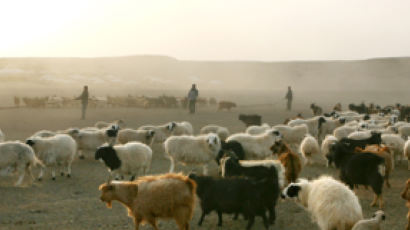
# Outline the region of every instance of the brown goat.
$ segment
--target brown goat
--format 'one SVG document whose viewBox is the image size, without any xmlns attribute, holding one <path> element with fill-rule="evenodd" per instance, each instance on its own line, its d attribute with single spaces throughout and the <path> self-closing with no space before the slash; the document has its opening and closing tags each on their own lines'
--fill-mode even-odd
<svg viewBox="0 0 410 230">
<path fill-rule="evenodd" d="M 225 109 L 229 111 L 231 110 L 231 108 L 237 107 L 236 103 L 228 101 L 220 101 L 218 104 L 218 111 Z"/>
<path fill-rule="evenodd" d="M 158 230 L 157 225 L 157 218 L 174 218 L 180 230 L 189 230 L 189 222 L 192 217 L 194 208 L 196 189 L 196 182 L 181 174 L 170 174 L 140 177 L 136 181 L 130 182 L 114 181 L 100 185 L 99 189 L 102 193 L 100 199 L 107 203 L 107 207 L 111 209 L 111 202 L 117 200 L 128 208 L 128 215 L 134 219 L 135 226 L 135 230 L 138 230 L 141 223 L 147 222 L 152 225 L 155 230 Z"/>
<path fill-rule="evenodd" d="M 285 120 L 283 124 L 288 124 L 291 120 L 300 119 L 304 119 L 304 118 L 301 113 L 298 113 L 295 117 L 291 118 L 289 118 L 285 119 Z"/>
<path fill-rule="evenodd" d="M 407 217 L 408 221 L 406 228 L 406 230 L 410 230 L 410 179 L 408 179 L 406 183 L 405 187 L 401 194 L 401 197 L 408 202 L 406 202 L 406 205 L 408 209 Z"/>
<path fill-rule="evenodd" d="M 301 171 L 302 167 L 299 156 L 296 154 L 292 152 L 292 151 L 286 143 L 282 141 L 277 141 L 271 148 L 272 152 L 275 153 L 279 153 L 279 159 L 281 163 L 285 168 L 285 174 L 288 184 L 292 182 L 296 182 L 297 179 Z"/>
<path fill-rule="evenodd" d="M 393 160 L 388 147 L 386 146 L 381 147 L 378 145 L 369 145 L 364 149 L 359 148 L 361 147 L 356 147 L 355 150 L 355 152 L 361 153 L 362 152 L 367 152 L 372 153 L 381 157 L 384 158 L 385 162 L 385 174 L 384 178 L 386 186 L 389 188 L 391 187 L 390 183 L 389 182 L 389 176 L 392 171 L 392 166 Z"/>
<path fill-rule="evenodd" d="M 341 112 L 342 111 L 342 107 L 341 103 L 337 103 L 333 108 L 334 112 L 335 111 Z"/>
</svg>

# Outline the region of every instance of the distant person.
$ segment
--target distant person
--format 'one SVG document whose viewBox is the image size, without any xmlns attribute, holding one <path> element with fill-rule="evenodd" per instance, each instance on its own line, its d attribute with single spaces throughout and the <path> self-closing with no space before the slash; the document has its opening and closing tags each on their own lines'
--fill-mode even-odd
<svg viewBox="0 0 410 230">
<path fill-rule="evenodd" d="M 290 86 L 288 86 L 288 90 L 286 95 L 285 98 L 286 100 L 287 98 L 287 110 L 290 111 L 291 111 L 293 96 L 293 94 Z"/>
<path fill-rule="evenodd" d="M 196 113 L 195 112 L 196 101 L 199 94 L 195 84 L 192 84 L 192 87 L 189 92 L 187 98 L 188 98 L 188 102 L 189 112 L 192 114 Z"/>
<path fill-rule="evenodd" d="M 82 94 L 78 97 L 77 96 L 76 100 L 81 100 L 82 108 L 82 114 L 81 119 L 84 120 L 85 118 L 86 111 L 88 104 L 89 94 L 88 90 L 88 86 L 84 86 Z"/>
</svg>

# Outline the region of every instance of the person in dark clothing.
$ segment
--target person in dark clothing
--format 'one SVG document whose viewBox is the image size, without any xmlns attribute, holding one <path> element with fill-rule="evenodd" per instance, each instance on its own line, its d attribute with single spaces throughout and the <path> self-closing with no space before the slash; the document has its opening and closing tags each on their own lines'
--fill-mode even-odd
<svg viewBox="0 0 410 230">
<path fill-rule="evenodd" d="M 187 98 L 188 98 L 188 102 L 189 112 L 192 114 L 196 113 L 195 112 L 196 101 L 199 94 L 195 84 L 192 84 L 192 87 L 189 92 Z"/>
<path fill-rule="evenodd" d="M 290 111 L 291 111 L 293 97 L 293 93 L 290 86 L 288 86 L 288 90 L 286 95 L 285 98 L 286 100 L 287 98 L 287 110 Z"/>
<path fill-rule="evenodd" d="M 84 86 L 82 94 L 78 97 L 77 96 L 76 100 L 81 100 L 82 108 L 82 114 L 81 119 L 84 120 L 85 118 L 86 111 L 88 104 L 89 94 L 88 90 L 88 86 Z"/>
</svg>

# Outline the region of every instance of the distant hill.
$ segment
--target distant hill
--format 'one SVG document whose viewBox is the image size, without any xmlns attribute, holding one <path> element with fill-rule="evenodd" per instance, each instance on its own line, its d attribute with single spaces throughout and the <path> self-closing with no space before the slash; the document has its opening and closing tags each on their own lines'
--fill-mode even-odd
<svg viewBox="0 0 410 230">
<path fill-rule="evenodd" d="M 214 90 L 240 90 L 244 89 L 261 90 L 284 89 L 287 85 L 291 85 L 295 88 L 310 90 L 359 90 L 363 89 L 370 90 L 380 89 L 389 90 L 407 90 L 410 82 L 410 58 L 386 58 L 352 61 L 306 61 L 284 62 L 232 61 L 186 61 L 164 56 L 143 56 L 88 58 L 0 58 L 0 78 L 2 85 L 19 82 L 36 84 L 40 86 L 49 83 L 57 87 L 78 86 L 85 84 L 94 85 L 104 85 L 122 87 L 130 87 L 138 89 L 188 89 L 191 83 L 197 83 L 201 89 Z"/>
</svg>

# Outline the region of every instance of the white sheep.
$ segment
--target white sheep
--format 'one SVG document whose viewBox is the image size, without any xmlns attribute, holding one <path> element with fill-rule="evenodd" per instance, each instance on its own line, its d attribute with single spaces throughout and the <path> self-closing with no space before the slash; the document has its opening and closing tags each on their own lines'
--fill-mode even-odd
<svg viewBox="0 0 410 230">
<path fill-rule="evenodd" d="M 373 214 L 372 218 L 368 219 L 361 220 L 356 223 L 352 229 L 353 230 L 381 230 L 381 224 L 385 219 L 385 215 L 383 211 L 382 210 L 378 210 Z"/>
<path fill-rule="evenodd" d="M 260 126 L 256 125 L 252 125 L 248 127 L 245 131 L 247 133 L 253 135 L 258 135 L 263 133 L 270 129 L 271 129 L 270 125 L 266 123 L 264 123 Z"/>
<path fill-rule="evenodd" d="M 278 175 L 279 184 L 280 188 L 284 188 L 285 182 L 285 168 L 279 160 L 241 160 L 239 162 L 241 166 L 246 167 L 260 166 L 269 167 L 273 166 L 276 168 Z"/>
<path fill-rule="evenodd" d="M 349 134 L 348 137 L 349 139 L 360 140 L 366 139 L 370 137 L 371 137 L 371 132 L 373 131 L 367 130 L 365 131 L 355 131 Z"/>
<path fill-rule="evenodd" d="M 86 129 L 84 130 L 82 129 L 77 132 L 73 131 L 74 132 L 73 136 L 77 143 L 78 150 L 80 159 L 84 159 L 86 155 L 87 157 L 92 156 L 95 152 L 97 148 L 105 143 L 110 143 L 108 144 L 114 145 L 116 140 L 118 129 L 100 129 L 94 130 Z"/>
<path fill-rule="evenodd" d="M 192 135 L 194 134 L 194 130 L 192 124 L 186 121 L 181 121 L 183 122 L 170 122 L 171 129 L 172 131 L 172 135 L 176 136 L 183 135 Z"/>
<path fill-rule="evenodd" d="M 282 193 L 282 197 L 296 198 L 295 201 L 297 202 L 308 211 L 309 211 L 312 216 L 312 220 L 316 222 L 321 230 L 340 230 L 351 229 L 355 223 L 362 219 L 363 219 L 362 209 L 356 194 L 344 184 L 328 176 L 322 176 L 319 178 L 312 181 L 301 179 L 296 183 L 292 183 L 285 188 Z"/>
<path fill-rule="evenodd" d="M 408 162 L 408 170 L 410 170 L 410 137 L 405 143 L 404 148 L 403 155 L 404 153 L 404 158 L 407 158 Z"/>
<path fill-rule="evenodd" d="M 0 130 L 0 143 L 5 141 L 5 136 L 1 129 Z"/>
<path fill-rule="evenodd" d="M 339 127 L 334 130 L 333 132 L 333 136 L 335 136 L 338 140 L 342 140 L 341 139 L 349 136 L 349 135 L 357 130 L 357 127 L 348 125 L 344 125 L 344 126 Z"/>
<path fill-rule="evenodd" d="M 343 118 L 339 118 L 335 119 L 325 118 L 326 122 L 323 122 L 319 131 L 319 135 L 318 140 L 320 140 L 320 141 L 324 139 L 326 135 L 331 134 L 333 133 L 336 128 L 340 127 L 345 124 L 345 119 Z"/>
<path fill-rule="evenodd" d="M 112 122 L 110 122 L 100 121 L 96 122 L 94 126 L 99 129 L 108 128 L 106 127 L 111 127 L 113 125 L 118 125 L 119 128 L 122 129 L 126 127 L 126 125 L 124 121 L 120 119 L 121 120 L 116 120 Z"/>
<path fill-rule="evenodd" d="M 183 163 L 187 165 L 203 165 L 203 173 L 206 174 L 208 173 L 208 168 L 207 164 L 215 160 L 221 148 L 221 143 L 219 137 L 213 133 L 208 134 L 196 136 L 172 136 L 167 139 L 164 143 L 165 152 L 169 156 L 170 162 L 170 168 L 169 172 L 174 172 L 175 165 L 175 161 Z"/>
<path fill-rule="evenodd" d="M 269 129 L 265 133 L 257 135 L 251 135 L 246 133 L 242 133 L 234 134 L 227 138 L 227 142 L 233 140 L 239 142 L 242 146 L 245 152 L 244 160 L 262 160 L 272 155 L 271 147 L 273 146 L 275 142 L 282 139 L 280 132 L 276 129 Z"/>
<path fill-rule="evenodd" d="M 319 124 L 324 124 L 322 123 L 326 122 L 325 118 L 320 116 L 317 116 L 315 117 L 304 120 L 305 119 L 298 119 L 292 120 L 287 124 L 292 127 L 303 124 L 306 124 L 308 128 L 309 132 L 312 136 L 317 138 L 319 133 Z"/>
<path fill-rule="evenodd" d="M 318 141 L 312 136 L 308 134 L 306 136 L 301 143 L 300 148 L 300 152 L 305 159 L 307 160 L 306 163 L 307 164 L 312 164 L 313 162 L 313 158 L 317 159 L 317 157 L 321 157 L 320 152 L 320 147 Z"/>
<path fill-rule="evenodd" d="M 409 123 L 406 125 L 400 126 L 398 129 L 398 133 L 401 135 L 403 139 L 407 140 L 408 137 L 410 137 L 410 125 Z"/>
<path fill-rule="evenodd" d="M 338 141 L 338 140 L 335 136 L 331 135 L 327 135 L 323 141 L 322 140 L 321 149 L 322 158 L 327 159 L 327 157 L 325 157 L 329 154 L 330 148 L 330 146 Z M 326 161 L 327 162 L 326 166 L 329 167 L 329 163 L 330 162 Z"/>
<path fill-rule="evenodd" d="M 117 139 L 118 143 L 123 144 L 124 144 L 131 141 L 137 141 L 148 145 L 151 146 L 154 139 L 155 134 L 155 130 L 137 130 L 126 128 L 126 129 L 119 130 Z"/>
<path fill-rule="evenodd" d="M 181 135 L 193 135 L 193 129 L 192 125 L 188 122 L 169 122 L 169 123 L 157 126 L 151 125 L 145 125 L 138 128 L 140 130 L 154 130 L 155 134 L 154 141 L 158 143 L 163 143 L 166 139 L 172 135 L 178 136 Z"/>
<path fill-rule="evenodd" d="M 282 136 L 282 138 L 289 146 L 294 153 L 298 152 L 300 143 L 301 143 L 307 133 L 308 133 L 308 129 L 306 125 L 302 124 L 297 126 L 291 127 L 287 125 L 279 125 L 273 126 L 273 128 L 278 130 Z"/>
<path fill-rule="evenodd" d="M 390 152 L 392 155 L 392 169 L 394 169 L 396 163 L 400 163 L 400 162 L 402 159 L 405 142 L 401 137 L 400 135 L 396 134 L 383 134 L 381 135 L 382 143 L 383 144 L 390 148 Z"/>
<path fill-rule="evenodd" d="M 70 136 L 66 134 L 58 134 L 51 137 L 32 137 L 26 140 L 26 143 L 31 146 L 34 150 L 37 156 L 47 167 L 51 167 L 52 173 L 52 179 L 55 180 L 55 172 L 58 167 L 64 167 L 61 171 L 61 175 L 64 175 L 64 168 L 66 173 L 67 177 L 71 177 L 71 165 L 76 153 L 77 145 L 74 139 Z M 41 169 L 38 179 L 41 180 L 45 170 Z"/>
<path fill-rule="evenodd" d="M 0 175 L 7 175 L 14 174 L 16 171 L 19 176 L 15 186 L 19 186 L 22 183 L 26 173 L 30 174 L 30 178 L 34 178 L 31 171 L 31 168 L 37 165 L 44 167 L 43 163 L 36 157 L 34 152 L 32 148 L 28 145 L 18 141 L 9 141 L 7 142 L 0 143 Z"/>
<path fill-rule="evenodd" d="M 135 177 L 140 175 L 144 175 L 149 172 L 151 167 L 152 157 L 152 152 L 151 148 L 147 145 L 139 142 L 129 142 L 123 145 L 113 145 L 115 146 L 104 144 L 106 145 L 101 146 L 96 150 L 95 155 L 96 160 L 102 159 L 102 160 L 108 168 L 110 173 L 109 182 L 113 177 L 117 177 L 127 175 L 131 175 L 131 181 L 135 179 Z"/>
<path fill-rule="evenodd" d="M 50 137 L 56 135 L 57 133 L 53 131 L 47 130 L 41 130 L 36 132 L 29 138 L 36 137 Z"/>
<path fill-rule="evenodd" d="M 207 125 L 203 127 L 202 127 L 200 131 L 200 134 L 216 133 L 219 137 L 221 141 L 225 141 L 230 134 L 228 128 L 216 125 Z"/>
</svg>

